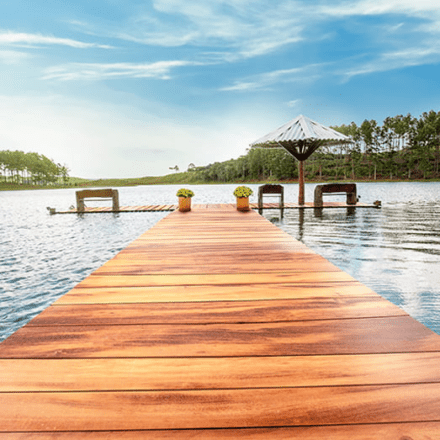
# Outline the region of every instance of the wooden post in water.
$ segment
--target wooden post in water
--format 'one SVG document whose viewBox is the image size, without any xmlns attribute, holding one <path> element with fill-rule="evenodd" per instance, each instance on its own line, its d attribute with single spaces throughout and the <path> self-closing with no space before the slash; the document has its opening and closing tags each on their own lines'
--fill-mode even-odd
<svg viewBox="0 0 440 440">
<path fill-rule="evenodd" d="M 82 195 L 82 191 L 77 191 L 76 194 L 77 212 L 84 212 L 85 210 L 84 198 Z"/>
<path fill-rule="evenodd" d="M 118 190 L 112 190 L 112 210 L 116 212 L 119 211 L 119 201 Z"/>
<path fill-rule="evenodd" d="M 299 189 L 298 204 L 302 207 L 305 203 L 304 187 L 305 183 L 304 168 L 304 161 L 299 161 Z"/>
</svg>

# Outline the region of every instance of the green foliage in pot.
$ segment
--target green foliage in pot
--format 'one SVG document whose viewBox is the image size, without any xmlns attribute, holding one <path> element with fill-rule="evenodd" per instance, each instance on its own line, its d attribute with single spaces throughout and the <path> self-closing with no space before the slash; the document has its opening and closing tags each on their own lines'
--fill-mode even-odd
<svg viewBox="0 0 440 440">
<path fill-rule="evenodd" d="M 182 188 L 178 190 L 176 195 L 179 197 L 183 197 L 188 198 L 188 197 L 190 198 L 194 196 L 194 192 L 193 191 L 189 189 Z"/>
<path fill-rule="evenodd" d="M 238 186 L 234 191 L 233 195 L 238 198 L 248 197 L 253 194 L 253 190 L 251 188 L 244 186 Z"/>
</svg>

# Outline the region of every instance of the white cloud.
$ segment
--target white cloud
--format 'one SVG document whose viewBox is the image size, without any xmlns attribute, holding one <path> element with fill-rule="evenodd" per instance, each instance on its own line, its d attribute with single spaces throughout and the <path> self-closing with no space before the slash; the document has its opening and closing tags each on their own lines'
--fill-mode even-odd
<svg viewBox="0 0 440 440">
<path fill-rule="evenodd" d="M 440 10 L 437 0 L 391 0 L 384 2 L 373 0 L 322 2 L 312 5 L 304 1 L 234 0 L 205 0 L 202 5 L 199 0 L 155 0 L 153 4 L 154 10 L 138 16 L 130 22 L 120 36 L 125 39 L 156 46 L 186 46 L 199 47 L 210 46 L 211 50 L 196 54 L 197 59 L 213 62 L 233 62 L 270 54 L 289 46 L 296 45 L 310 38 L 320 39 L 319 28 L 327 29 L 332 20 L 348 19 L 352 17 L 374 15 L 402 15 L 400 23 L 382 28 L 384 34 L 396 33 L 390 46 L 382 46 L 388 52 L 397 51 L 408 46 L 409 33 L 416 32 L 438 36 L 440 32 Z M 248 77 L 237 81 L 232 85 L 223 89 L 233 91 L 257 89 L 268 87 L 264 77 L 256 78 Z M 381 53 L 380 48 L 376 53 L 377 62 L 367 65 L 355 66 L 346 60 L 351 75 L 361 72 L 374 71 L 376 65 L 382 71 Z M 413 23 L 410 29 L 405 22 L 405 15 L 410 19 L 416 17 L 426 22 L 422 28 Z M 402 58 L 401 67 L 408 65 L 409 61 Z M 375 27 L 377 42 L 381 38 Z M 362 31 L 369 33 L 368 27 Z M 399 65 L 396 58 L 395 66 Z M 415 56 L 411 62 L 416 62 Z"/>
<path fill-rule="evenodd" d="M 306 39 L 302 34 L 305 27 L 318 29 L 324 25 L 328 26 L 332 20 L 348 19 L 352 17 L 361 16 L 399 15 L 403 21 L 396 24 L 380 27 L 374 26 L 374 39 L 385 42 L 370 56 L 370 62 L 360 62 L 355 58 L 337 60 L 340 70 L 328 69 L 327 74 L 341 75 L 346 80 L 357 75 L 362 75 L 425 64 L 432 64 L 440 62 L 438 38 L 440 31 L 440 10 L 438 0 L 391 0 L 384 2 L 373 0 L 347 1 L 343 0 L 332 4 L 325 2 L 311 6 L 303 2 L 283 2 L 275 4 L 272 9 L 268 8 L 265 17 L 260 21 L 269 25 L 260 27 L 260 35 L 249 34 L 249 40 L 245 36 L 235 59 L 229 55 L 229 60 L 233 61 L 240 57 L 249 57 L 265 54 L 277 49 L 284 45 L 298 43 Z M 232 85 L 221 89 L 228 91 L 243 91 L 265 89 L 277 83 L 286 82 L 298 72 L 293 69 L 246 77 L 236 81 Z M 405 16 L 410 20 L 416 18 L 423 21 L 423 24 L 408 24 L 405 20 Z M 318 69 L 308 80 L 315 80 L 321 77 Z M 372 30 L 366 27 L 360 31 L 367 35 Z M 290 27 L 295 30 L 290 35 L 287 30 Z M 266 2 L 257 2 L 261 7 Z M 394 34 L 391 39 L 390 34 Z"/>
<path fill-rule="evenodd" d="M 430 45 L 421 45 L 417 47 L 408 47 L 404 49 L 391 52 L 386 52 L 379 54 L 375 59 L 341 71 L 339 73 L 346 81 L 355 76 L 370 74 L 378 72 L 382 72 L 414 66 L 440 63 L 440 43 L 434 42 Z"/>
<path fill-rule="evenodd" d="M 358 75 L 396 69 L 419 64 L 436 62 L 436 48 L 432 52 L 434 62 L 430 60 L 428 54 L 432 36 L 438 37 L 440 30 L 440 10 L 437 0 L 391 0 L 384 2 L 373 0 L 318 2 L 312 5 L 304 0 L 293 1 L 283 0 L 276 2 L 265 0 L 206 0 L 202 3 L 198 0 L 153 0 L 153 10 L 141 12 L 120 27 L 117 32 L 119 38 L 153 46 L 172 47 L 189 46 L 197 51 L 191 55 L 193 60 L 199 60 L 200 64 L 232 62 L 271 54 L 290 46 L 327 36 L 333 20 L 348 20 L 353 17 L 389 15 L 398 16 L 399 22 L 393 22 L 386 26 L 374 26 L 374 32 L 366 26 L 359 31 L 376 42 L 384 41 L 383 47 L 375 46 L 368 62 L 362 62 L 355 58 L 340 59 L 325 73 L 340 75 L 345 79 Z M 244 76 L 220 90 L 227 91 L 269 90 L 273 85 L 294 80 L 311 81 L 321 78 L 320 68 L 316 68 L 303 75 L 295 69 L 279 70 L 260 75 Z M 63 79 L 136 76 L 133 68 L 72 64 L 48 71 L 46 77 Z M 154 67 L 144 66 L 143 77 L 169 78 L 168 71 L 155 71 Z M 418 18 L 419 22 L 411 21 L 411 26 L 405 21 L 405 16 L 410 20 Z M 198 48 L 209 49 L 197 52 Z M 410 38 L 418 32 L 417 38 Z M 425 24 L 419 25 L 421 19 Z"/>
<path fill-rule="evenodd" d="M 439 14 L 439 6 L 437 0 L 389 0 L 385 1 L 371 0 L 361 0 L 359 1 L 341 1 L 337 4 L 329 5 L 324 4 L 316 8 L 316 13 L 334 16 L 374 15 L 393 14 L 406 14 L 410 15 L 417 14 Z"/>
<path fill-rule="evenodd" d="M 297 12 L 291 13 L 292 3 L 286 0 L 280 4 L 263 0 L 258 1 L 242 0 L 207 0 L 203 2 L 192 0 L 157 0 L 153 2 L 155 13 L 148 11 L 133 18 L 118 35 L 121 38 L 145 44 L 163 46 L 180 46 L 187 45 L 195 47 L 210 46 L 213 50 L 220 49 L 223 60 L 230 61 L 258 56 L 273 52 L 284 46 L 302 41 L 301 33 L 303 25 Z"/>
<path fill-rule="evenodd" d="M 199 39 L 200 37 L 199 31 L 185 26 L 177 25 L 171 21 L 157 19 L 149 14 L 134 18 L 132 22 L 127 26 L 117 30 L 115 33 L 116 37 L 123 40 L 135 42 L 141 44 L 164 47 L 179 47 L 187 44 Z"/>
<path fill-rule="evenodd" d="M 293 108 L 293 107 L 297 107 L 301 104 L 301 100 L 299 99 L 295 99 L 297 100 L 292 100 L 288 102 L 287 101 L 287 106 Z"/>
<path fill-rule="evenodd" d="M 223 91 L 243 91 L 267 89 L 276 84 L 282 83 L 286 83 L 294 81 L 302 82 L 307 81 L 315 81 L 320 75 L 319 73 L 320 65 L 310 65 L 298 68 L 282 69 L 251 76 L 242 80 L 236 81 L 232 86 L 228 86 L 221 89 Z"/>
<path fill-rule="evenodd" d="M 262 87 L 262 85 L 256 81 L 252 82 L 240 81 L 235 81 L 234 85 L 221 88 L 220 90 L 223 91 L 244 91 L 255 90 Z"/>
<path fill-rule="evenodd" d="M 62 66 L 53 67 L 46 69 L 43 79 L 49 80 L 56 79 L 65 81 L 72 80 L 93 80 L 104 79 L 127 78 L 153 78 L 166 80 L 171 78 L 171 70 L 175 68 L 196 64 L 191 62 L 180 60 L 174 60 L 170 61 L 161 61 L 153 63 L 107 63 L 103 64 L 93 63 L 73 63 Z"/>
<path fill-rule="evenodd" d="M 87 43 L 80 41 L 52 36 L 37 34 L 24 33 L 8 31 L 0 32 L 0 44 L 7 45 L 59 45 L 82 49 L 93 48 L 110 48 L 110 46 L 96 44 L 94 43 Z"/>
</svg>

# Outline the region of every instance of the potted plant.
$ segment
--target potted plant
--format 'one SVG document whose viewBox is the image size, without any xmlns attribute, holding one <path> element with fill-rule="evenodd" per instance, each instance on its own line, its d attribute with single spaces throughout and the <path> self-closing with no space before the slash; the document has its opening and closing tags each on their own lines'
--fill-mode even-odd
<svg viewBox="0 0 440 440">
<path fill-rule="evenodd" d="M 233 194 L 236 198 L 236 204 L 237 210 L 242 211 L 248 211 L 250 210 L 249 203 L 249 196 L 253 194 L 253 190 L 251 188 L 244 186 L 240 186 L 235 189 Z"/>
<path fill-rule="evenodd" d="M 194 195 L 194 191 L 184 188 L 182 188 L 177 191 L 177 195 L 179 199 L 179 211 L 183 212 L 190 211 L 191 209 L 191 199 Z"/>
</svg>

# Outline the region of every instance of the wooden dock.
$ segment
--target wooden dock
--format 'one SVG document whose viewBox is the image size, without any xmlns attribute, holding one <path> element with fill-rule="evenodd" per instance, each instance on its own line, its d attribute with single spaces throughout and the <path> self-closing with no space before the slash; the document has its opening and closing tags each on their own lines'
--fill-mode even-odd
<svg viewBox="0 0 440 440">
<path fill-rule="evenodd" d="M 136 212 L 170 212 L 177 209 L 179 205 L 169 204 L 162 205 L 150 205 L 128 206 L 122 206 L 116 211 L 111 207 L 85 207 L 84 212 L 80 212 L 75 208 L 64 211 L 55 211 L 50 213 L 55 214 L 74 214 L 97 213 L 113 213 Z M 323 207 L 316 209 L 331 208 L 378 208 L 378 206 L 371 204 L 367 204 L 358 202 L 356 205 L 349 205 L 344 202 L 324 202 Z M 299 205 L 296 203 L 285 203 L 283 209 L 306 209 L 315 208 L 315 207 L 313 202 L 308 202 L 303 205 Z M 280 209 L 280 208 L 278 203 L 264 203 L 262 209 Z M 211 205 L 201 204 L 195 204 L 193 208 L 203 208 Z M 250 207 L 253 209 L 258 209 L 258 203 L 249 203 Z M 231 207 L 235 207 L 235 204 L 230 204 Z"/>
<path fill-rule="evenodd" d="M 230 205 L 212 205 L 195 208 L 189 213 L 172 212 L 21 329 L 0 344 L 0 439 L 255 439 L 349 440 L 440 439 L 440 336 L 254 212 L 239 213 Z"/>
</svg>

